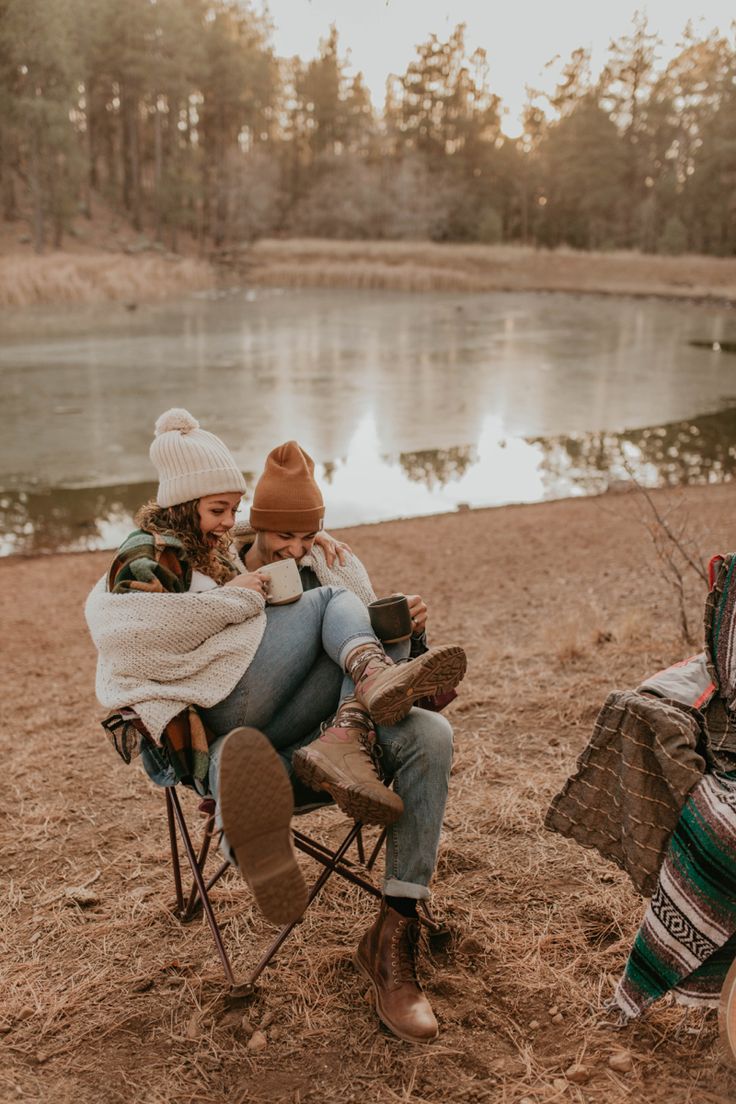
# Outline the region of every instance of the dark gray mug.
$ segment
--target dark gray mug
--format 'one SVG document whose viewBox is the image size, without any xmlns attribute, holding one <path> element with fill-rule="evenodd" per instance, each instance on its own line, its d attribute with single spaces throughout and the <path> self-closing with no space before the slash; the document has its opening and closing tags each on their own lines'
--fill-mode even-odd
<svg viewBox="0 0 736 1104">
<path fill-rule="evenodd" d="M 400 594 L 378 599 L 368 605 L 368 609 L 372 628 L 379 640 L 383 643 L 394 643 L 406 640 L 412 635 L 412 620 L 406 595 Z"/>
</svg>

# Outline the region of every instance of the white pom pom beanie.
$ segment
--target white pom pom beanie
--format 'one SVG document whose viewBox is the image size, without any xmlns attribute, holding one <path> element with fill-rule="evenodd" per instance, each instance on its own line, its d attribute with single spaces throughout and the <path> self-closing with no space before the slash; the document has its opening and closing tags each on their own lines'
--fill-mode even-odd
<svg viewBox="0 0 736 1104">
<path fill-rule="evenodd" d="M 154 439 L 149 454 L 159 476 L 159 485 L 156 500 L 159 506 L 168 507 L 217 493 L 245 493 L 246 487 L 245 480 L 228 448 L 218 437 L 200 428 L 198 421 L 186 409 L 174 408 L 162 414 L 156 422 Z"/>
</svg>

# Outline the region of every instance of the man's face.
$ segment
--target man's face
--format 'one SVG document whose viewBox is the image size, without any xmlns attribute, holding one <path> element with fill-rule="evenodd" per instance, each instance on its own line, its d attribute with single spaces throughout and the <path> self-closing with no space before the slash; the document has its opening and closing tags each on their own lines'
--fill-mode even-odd
<svg viewBox="0 0 736 1104">
<path fill-rule="evenodd" d="M 208 543 L 214 544 L 218 537 L 226 533 L 233 527 L 235 520 L 235 513 L 242 497 L 238 492 L 216 494 L 204 496 L 198 500 L 197 507 L 202 535 Z"/>
<path fill-rule="evenodd" d="M 256 547 L 260 558 L 264 564 L 271 563 L 280 560 L 292 558 L 298 561 L 304 556 L 311 551 L 317 532 L 303 533 L 290 533 L 266 531 L 258 531 L 256 538 Z"/>
</svg>

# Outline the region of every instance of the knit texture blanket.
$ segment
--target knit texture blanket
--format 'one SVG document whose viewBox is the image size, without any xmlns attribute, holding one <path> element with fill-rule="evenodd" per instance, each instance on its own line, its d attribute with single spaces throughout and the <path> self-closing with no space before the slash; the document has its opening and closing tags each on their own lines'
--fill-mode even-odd
<svg viewBox="0 0 736 1104">
<path fill-rule="evenodd" d="M 139 564 L 148 572 L 150 561 L 148 542 L 137 532 L 127 539 L 115 558 L 110 573 L 96 584 L 84 608 L 91 634 L 98 649 L 96 692 L 102 705 L 115 711 L 103 724 L 116 750 L 127 763 L 138 753 L 141 735 L 165 746 L 178 777 L 206 777 L 208 766 L 205 732 L 188 706 L 212 707 L 228 695 L 251 664 L 266 626 L 263 599 L 252 590 L 236 587 L 222 587 L 202 593 L 149 593 L 124 587 L 111 594 L 108 588 L 114 568 L 114 585 L 119 586 L 122 565 L 133 580 L 143 579 Z M 366 604 L 376 598 L 367 573 L 359 558 L 349 555 L 346 564 L 329 567 L 321 550 L 317 547 L 299 564 L 313 569 L 321 585 L 349 588 Z M 169 585 L 168 574 L 158 572 L 150 577 L 159 592 Z M 168 565 L 177 582 L 172 584 L 178 591 L 182 572 Z"/>
<path fill-rule="evenodd" d="M 680 1003 L 716 1006 L 725 977 L 736 952 L 736 777 L 709 773 L 698 783 L 686 803 L 669 845 L 651 900 L 615 994 L 616 1003 L 628 1018 L 641 1014 L 654 1000 L 671 990 Z"/>
<path fill-rule="evenodd" d="M 107 709 L 134 708 L 154 741 L 159 742 L 168 721 L 191 705 L 213 707 L 230 693 L 251 662 L 260 643 L 266 624 L 263 598 L 254 591 L 239 587 L 221 587 L 202 593 L 151 593 L 135 591 L 119 594 L 108 593 L 104 576 L 92 590 L 85 607 L 87 623 L 98 652 L 96 696 Z"/>
<path fill-rule="evenodd" d="M 667 844 L 687 796 L 702 776 L 706 762 L 697 750 L 702 730 L 697 712 L 677 702 L 634 691 L 610 693 L 598 716 L 591 739 L 578 760 L 576 771 L 553 800 L 546 815 L 544 826 L 595 850 L 624 869 L 639 892 L 648 896 L 654 889 Z"/>
</svg>

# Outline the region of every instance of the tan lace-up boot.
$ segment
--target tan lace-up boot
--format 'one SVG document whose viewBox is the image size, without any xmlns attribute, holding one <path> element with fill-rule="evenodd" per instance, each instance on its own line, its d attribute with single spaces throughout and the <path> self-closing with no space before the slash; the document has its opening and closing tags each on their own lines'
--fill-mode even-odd
<svg viewBox="0 0 736 1104">
<path fill-rule="evenodd" d="M 357 648 L 348 658 L 346 668 L 355 685 L 355 698 L 369 712 L 375 725 L 393 725 L 403 719 L 417 700 L 454 689 L 464 677 L 466 669 L 466 654 L 460 646 L 447 645 L 431 648 L 425 653 L 410 661 L 394 664 L 379 645 L 368 644 Z"/>
<path fill-rule="evenodd" d="M 395 1035 L 408 1042 L 417 1043 L 429 1042 L 438 1036 L 438 1025 L 430 1004 L 417 978 L 416 964 L 419 936 L 419 921 L 405 916 L 388 906 L 384 899 L 377 919 L 361 939 L 353 960 L 358 970 L 371 984 L 378 1016 Z"/>
<path fill-rule="evenodd" d="M 333 721 L 313 743 L 295 753 L 292 763 L 297 775 L 309 788 L 329 792 L 340 809 L 350 817 L 368 824 L 390 825 L 402 816 L 403 804 L 401 798 L 386 786 L 381 779 L 377 763 L 377 746 L 375 742 L 375 729 L 368 715 L 352 697 L 342 702 Z"/>
</svg>

